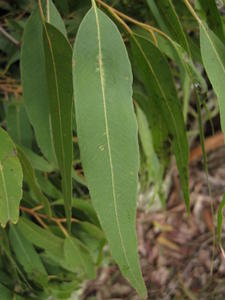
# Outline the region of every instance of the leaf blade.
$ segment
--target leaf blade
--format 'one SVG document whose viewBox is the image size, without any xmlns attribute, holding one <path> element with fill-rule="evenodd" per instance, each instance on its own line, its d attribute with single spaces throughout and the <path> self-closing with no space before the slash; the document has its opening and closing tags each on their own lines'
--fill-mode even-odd
<svg viewBox="0 0 225 300">
<path fill-rule="evenodd" d="M 200 24 L 200 45 L 203 62 L 205 68 L 208 76 L 211 82 L 216 94 L 218 98 L 220 113 L 221 126 L 225 135 L 225 94 L 224 90 L 225 74 L 225 47 L 223 43 L 219 39 L 208 27 L 205 22 L 201 21 Z"/>
<path fill-rule="evenodd" d="M 75 44 L 74 59 L 76 63 L 74 75 L 74 83 L 76 114 L 79 144 L 81 152 L 81 159 L 94 206 L 98 214 L 100 221 L 108 239 L 113 257 L 119 265 L 123 274 L 127 277 L 140 294 L 145 298 L 146 292 L 138 263 L 137 242 L 135 234 L 135 212 L 136 208 L 138 161 L 137 127 L 132 104 L 132 75 L 126 50 L 116 27 L 94 4 L 84 19 L 79 29 Z M 124 130 L 115 125 L 116 113 L 119 118 L 118 122 L 126 119 L 126 126 Z M 89 90 L 86 89 L 87 74 L 89 74 Z M 87 66 L 84 71 L 84 62 Z M 121 179 L 120 172 L 124 173 Z M 112 88 L 108 85 L 111 81 Z M 117 98 L 124 101 L 116 101 Z M 85 61 L 81 58 L 85 56 Z"/>
<path fill-rule="evenodd" d="M 22 197 L 22 183 L 23 175 L 21 166 L 15 152 L 15 147 L 13 143 L 9 137 L 6 131 L 4 131 L 0 126 L 0 139 L 1 143 L 0 156 L 0 222 L 3 227 L 5 227 L 7 222 L 10 221 L 14 223 L 18 222 L 19 214 L 19 204 Z"/>
<path fill-rule="evenodd" d="M 62 178 L 62 187 L 64 198 L 65 211 L 66 213 L 68 226 L 70 229 L 71 223 L 71 212 L 72 190 L 72 99 L 73 95 L 72 74 L 72 50 L 68 41 L 57 29 L 48 23 L 44 23 L 44 49 L 46 60 L 46 67 L 48 91 L 48 95 L 52 129 L 54 147 L 56 155 Z"/>
<path fill-rule="evenodd" d="M 138 65 L 142 74 L 142 79 L 148 93 L 164 120 L 168 128 L 170 135 L 172 135 L 172 141 L 175 157 L 176 155 L 177 166 L 179 171 L 181 184 L 187 209 L 189 212 L 189 195 L 188 172 L 189 151 L 187 138 L 184 121 L 177 94 L 169 67 L 167 62 L 161 52 L 150 42 L 141 36 L 133 35 L 131 37 L 131 42 L 133 53 L 137 60 Z"/>
</svg>

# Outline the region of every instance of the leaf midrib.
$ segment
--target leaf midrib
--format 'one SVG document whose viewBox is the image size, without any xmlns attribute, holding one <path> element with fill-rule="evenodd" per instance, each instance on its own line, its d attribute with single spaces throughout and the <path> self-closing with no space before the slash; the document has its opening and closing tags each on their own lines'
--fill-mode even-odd
<svg viewBox="0 0 225 300">
<path fill-rule="evenodd" d="M 103 59 L 101 45 L 101 36 L 99 20 L 96 4 L 94 2 L 93 7 L 96 19 L 97 34 L 98 44 L 98 50 L 99 54 L 98 55 L 99 71 L 100 75 L 101 87 L 102 96 L 104 112 L 104 117 L 106 134 L 108 153 L 110 166 L 111 178 L 112 190 L 113 198 L 113 202 L 115 214 L 117 227 L 120 239 L 120 241 L 124 256 L 126 262 L 131 272 L 131 274 L 136 283 L 138 284 L 137 280 L 132 269 L 127 256 L 124 242 L 121 231 L 118 214 L 117 200 L 115 190 L 115 186 L 114 175 L 112 159 L 111 148 L 109 130 L 107 112 L 106 104 L 105 87 L 105 80 L 104 76 Z"/>
</svg>

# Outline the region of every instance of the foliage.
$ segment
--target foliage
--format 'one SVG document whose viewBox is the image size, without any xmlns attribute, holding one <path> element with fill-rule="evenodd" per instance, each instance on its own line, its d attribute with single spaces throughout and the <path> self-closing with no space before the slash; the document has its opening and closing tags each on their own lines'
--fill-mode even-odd
<svg viewBox="0 0 225 300">
<path fill-rule="evenodd" d="M 206 1 L 196 0 L 194 6 L 187 0 L 172 0 L 120 1 L 51 1 L 0 1 L 0 9 L 5 13 L 4 24 L 1 28 L 0 43 L 1 58 L 0 89 L 1 94 L 0 105 L 0 222 L 2 226 L 0 230 L 0 296 L 4 299 L 46 299 L 50 296 L 60 299 L 68 299 L 72 292 L 81 288 L 84 280 L 95 278 L 97 268 L 107 261 L 108 251 L 104 246 L 108 242 L 112 256 L 124 275 L 143 299 L 147 294 L 139 263 L 135 225 L 137 193 L 153 190 L 153 199 L 160 199 L 162 207 L 166 207 L 163 180 L 175 155 L 183 195 L 188 213 L 190 209 L 188 168 L 189 158 L 189 146 L 193 116 L 198 117 L 200 142 L 204 153 L 204 127 L 202 123 L 201 108 L 211 83 L 218 100 L 222 130 L 225 135 L 225 94 L 223 86 L 225 71 L 224 18 L 221 14 L 216 1 Z M 223 199 L 219 208 L 218 219 L 219 241 L 221 245 L 222 210 L 225 203 Z M 204 155 L 204 164 L 207 172 L 207 161 Z M 204 67 L 208 77 L 201 71 Z"/>
</svg>

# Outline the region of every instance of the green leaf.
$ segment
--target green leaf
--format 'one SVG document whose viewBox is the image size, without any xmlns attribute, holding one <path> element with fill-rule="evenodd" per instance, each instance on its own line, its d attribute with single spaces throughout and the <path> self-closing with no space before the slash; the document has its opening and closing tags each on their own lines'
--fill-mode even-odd
<svg viewBox="0 0 225 300">
<path fill-rule="evenodd" d="M 15 143 L 25 146 L 29 148 L 31 147 L 32 141 L 32 135 L 33 137 L 32 131 L 26 112 L 23 104 L 21 103 L 13 103 L 8 106 L 7 111 L 6 119 L 7 125 L 7 130 L 9 134 Z"/>
<path fill-rule="evenodd" d="M 185 126 L 182 112 L 170 69 L 167 61 L 159 49 L 146 39 L 140 36 L 132 35 L 131 42 L 133 54 L 141 73 L 143 82 L 150 98 L 154 105 L 158 110 L 159 114 L 161 114 L 171 136 L 174 153 L 176 157 L 177 166 L 179 171 L 180 179 L 186 205 L 189 212 L 189 196 L 188 173 L 189 150 Z"/>
<path fill-rule="evenodd" d="M 70 269 L 73 272 L 78 272 L 79 275 L 82 271 L 89 278 L 95 278 L 96 275 L 94 267 L 94 264 L 90 255 L 88 251 L 81 242 L 73 237 L 68 236 L 65 240 L 64 245 L 64 250 L 65 264 L 69 270 Z"/>
<path fill-rule="evenodd" d="M 14 223 L 18 222 L 19 212 L 19 207 L 20 201 L 22 197 L 22 185 L 23 175 L 21 166 L 17 156 L 15 146 L 5 130 L 0 127 L 0 180 L 0 222 L 3 227 L 5 227 L 7 222 L 10 221 Z"/>
<path fill-rule="evenodd" d="M 13 295 L 12 292 L 3 285 L 0 283 L 0 291 L 1 299 L 4 300 L 12 300 L 13 298 L 12 299 Z"/>
<path fill-rule="evenodd" d="M 225 135 L 225 92 L 224 88 L 225 76 L 225 46 L 219 39 L 208 27 L 205 22 L 201 21 L 200 26 L 200 41 L 201 53 L 203 61 L 204 66 L 206 70 L 208 76 L 211 82 L 215 92 L 218 98 L 219 103 L 220 113 L 221 126 Z"/>
<path fill-rule="evenodd" d="M 155 2 L 155 0 L 146 0 L 147 3 L 156 21 L 160 27 L 163 31 L 164 32 L 168 34 L 169 34 L 169 31 L 162 16 L 161 15 L 159 10 Z"/>
<path fill-rule="evenodd" d="M 151 132 L 148 123 L 147 119 L 143 111 L 137 105 L 136 108 L 137 118 L 138 124 L 140 140 L 143 148 L 143 150 L 147 159 L 147 167 L 149 171 L 150 179 L 152 181 L 156 183 L 157 184 L 160 178 L 159 176 L 160 176 L 161 171 L 159 162 L 156 154 L 154 150 Z"/>
<path fill-rule="evenodd" d="M 49 161 L 56 164 L 56 160 L 55 155 L 51 130 L 51 123 L 50 119 L 47 89 L 45 63 L 42 33 L 43 35 L 43 26 L 41 20 L 40 14 L 38 9 L 36 9 L 28 20 L 25 27 L 21 53 L 21 73 L 23 89 L 24 103 L 29 118 L 35 132 L 36 138 L 41 150 Z M 48 20 L 64 34 L 66 33 L 65 27 L 62 20 L 53 4 L 51 0 L 48 0 L 49 5 L 47 12 Z"/>
<path fill-rule="evenodd" d="M 49 163 L 43 156 L 41 156 L 34 152 L 30 149 L 26 147 L 21 146 L 21 148 L 28 159 L 32 165 L 34 169 L 44 172 L 51 172 L 55 170 L 54 166 Z"/>
<path fill-rule="evenodd" d="M 217 7 L 216 2 L 215 0 L 199 0 L 201 7 L 205 14 L 205 19 L 210 29 L 211 29 L 223 42 L 225 37 L 224 33 L 224 29 L 223 24 L 220 14 L 220 13 Z"/>
<path fill-rule="evenodd" d="M 35 224 L 26 218 L 22 217 L 21 217 L 18 223 L 18 229 L 23 235 L 29 241 L 34 245 L 45 250 L 52 254 L 56 257 L 62 257 L 63 251 L 63 246 L 64 240 L 61 238 Z"/>
<path fill-rule="evenodd" d="M 72 101 L 73 95 L 72 72 L 72 50 L 69 43 L 62 33 L 50 24 L 46 23 L 44 25 L 44 48 L 46 63 L 46 67 L 48 91 L 49 106 L 51 119 L 54 146 L 56 155 L 62 178 L 62 187 L 64 198 L 65 211 L 67 218 L 68 226 L 70 229 L 71 223 L 71 212 L 72 190 Z"/>
<path fill-rule="evenodd" d="M 21 234 L 17 228 L 17 226 L 11 225 L 10 227 L 9 236 L 12 248 L 15 254 L 17 259 L 27 273 L 33 276 L 37 279 L 43 276 L 47 278 L 47 274 L 45 269 L 39 256 L 35 250 L 32 244 L 22 235 Z"/>
<path fill-rule="evenodd" d="M 219 243 L 221 246 L 221 238 L 222 230 L 223 214 L 223 209 L 225 206 L 225 193 L 223 197 L 223 198 L 219 206 L 218 211 L 217 218 L 217 222 L 218 238 Z"/>
<path fill-rule="evenodd" d="M 74 54 L 75 67 L 74 72 L 74 92 L 78 137 L 81 154 L 81 159 L 94 207 L 96 210 L 102 226 L 109 241 L 111 251 L 114 258 L 119 265 L 124 276 L 127 277 L 142 297 L 146 297 L 146 289 L 142 277 L 137 254 L 137 241 L 135 233 L 135 221 L 137 190 L 137 178 L 139 163 L 137 128 L 132 100 L 132 73 L 127 53 L 121 37 L 116 27 L 109 18 L 98 9 L 93 0 L 93 6 L 82 21 L 76 38 Z"/>
<path fill-rule="evenodd" d="M 72 198 L 72 207 L 75 208 L 76 211 L 82 211 L 86 216 L 87 217 L 91 220 L 96 224 L 99 224 L 97 217 L 92 205 L 91 205 L 90 201 L 82 199 L 74 198 Z M 50 205 L 54 206 L 59 205 L 63 205 L 63 199 L 59 199 L 55 201 Z"/>
<path fill-rule="evenodd" d="M 182 25 L 180 21 L 174 6 L 172 0 L 157 0 L 157 6 L 159 10 L 161 16 L 163 16 L 164 21 L 171 37 L 175 41 L 179 44 L 185 49 L 187 53 L 190 53 L 190 50 L 186 35 L 183 30 Z"/>
<path fill-rule="evenodd" d="M 51 214 L 51 210 L 50 205 L 48 200 L 42 192 L 40 188 L 37 180 L 35 174 L 34 170 L 29 160 L 24 153 L 22 149 L 18 146 L 17 145 L 18 156 L 20 160 L 22 167 L 25 180 L 28 184 L 31 190 L 37 198 L 43 205 L 45 209 L 47 214 L 50 216 Z"/>
</svg>

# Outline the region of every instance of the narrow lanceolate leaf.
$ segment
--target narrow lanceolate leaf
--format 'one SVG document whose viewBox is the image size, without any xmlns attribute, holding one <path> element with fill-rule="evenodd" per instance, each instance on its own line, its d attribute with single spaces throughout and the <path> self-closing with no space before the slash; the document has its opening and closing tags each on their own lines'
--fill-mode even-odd
<svg viewBox="0 0 225 300">
<path fill-rule="evenodd" d="M 202 9 L 205 13 L 205 20 L 210 28 L 223 42 L 225 38 L 224 31 L 223 22 L 221 18 L 220 13 L 217 7 L 216 1 L 214 0 L 199 0 Z"/>
<path fill-rule="evenodd" d="M 21 216 L 17 226 L 19 231 L 29 242 L 38 247 L 45 250 L 46 251 L 59 258 L 63 256 L 63 246 L 64 240 L 61 238 L 55 235 L 48 230 L 46 230 L 40 227 L 26 218 L 22 217 Z"/>
<path fill-rule="evenodd" d="M 18 103 L 14 103 L 9 105 L 7 108 L 6 120 L 7 124 L 7 131 L 15 143 L 18 144 L 25 146 L 29 148 L 31 147 L 33 135 L 32 130 L 23 104 L 19 102 Z"/>
<path fill-rule="evenodd" d="M 42 33 L 43 33 L 43 26 L 41 20 L 40 14 L 38 9 L 36 9 L 28 20 L 25 27 L 22 46 L 21 57 L 21 73 L 23 89 L 24 103 L 26 109 L 31 123 L 34 129 L 36 138 L 41 150 L 47 159 L 51 162 L 56 162 L 52 136 L 51 131 L 51 124 L 49 110 L 47 90 L 45 64 Z M 63 22 L 51 0 L 48 0 L 48 7 L 46 15 L 48 16 L 48 21 L 59 29 L 64 35 L 66 31 Z"/>
<path fill-rule="evenodd" d="M 181 184 L 187 208 L 189 211 L 189 198 L 188 175 L 188 167 L 189 151 L 188 144 L 183 116 L 170 69 L 167 61 L 157 47 L 156 47 L 150 42 L 144 38 L 136 35 L 132 35 L 131 40 L 132 50 L 144 84 L 147 92 L 157 108 L 168 128 L 168 130 L 172 140 L 173 150 L 175 155 L 180 177 Z"/>
<path fill-rule="evenodd" d="M 56 155 L 62 178 L 62 187 L 64 198 L 65 210 L 69 227 L 70 227 L 71 217 L 72 185 L 72 101 L 73 95 L 72 72 L 72 50 L 70 44 L 61 32 L 51 25 L 45 22 L 43 35 L 44 41 L 44 48 L 46 64 L 48 95 L 50 113 L 54 146 Z"/>
<path fill-rule="evenodd" d="M 138 126 L 140 139 L 146 159 L 147 166 L 150 176 L 150 180 L 155 181 L 157 185 L 157 182 L 160 178 L 159 176 L 160 172 L 160 165 L 156 154 L 154 150 L 152 138 L 152 136 L 147 119 L 143 111 L 137 106 L 136 110 L 137 116 Z"/>
<path fill-rule="evenodd" d="M 137 189 L 137 178 L 139 163 L 137 132 L 137 126 L 132 101 L 132 73 L 127 53 L 119 32 L 110 19 L 98 9 L 93 0 L 93 6 L 85 17 L 80 26 L 76 40 L 74 54 L 75 65 L 74 74 L 74 84 L 76 115 L 78 135 L 82 163 L 93 203 L 109 242 L 112 254 L 124 274 L 142 297 L 146 296 L 146 291 L 139 265 L 137 251 L 137 241 L 135 231 L 135 220 Z"/>
<path fill-rule="evenodd" d="M 46 211 L 49 216 L 51 215 L 51 210 L 50 205 L 48 200 L 42 192 L 40 188 L 33 168 L 30 161 L 29 160 L 26 156 L 22 149 L 18 145 L 17 147 L 18 157 L 21 163 L 25 180 L 29 186 L 29 187 L 34 194 L 44 207 Z"/>
<path fill-rule="evenodd" d="M 168 30 L 171 37 L 186 50 L 187 53 L 190 53 L 190 50 L 186 35 L 182 27 L 182 25 L 180 21 L 174 6 L 172 0 L 157 0 L 156 3 L 161 15 L 163 18 Z"/>
<path fill-rule="evenodd" d="M 225 135 L 225 91 L 224 87 L 225 77 L 225 45 L 221 41 L 208 27 L 205 22 L 201 21 L 200 26 L 200 39 L 201 53 L 205 69 L 214 89 L 215 92 L 218 98 L 220 111 L 221 126 Z"/>
<path fill-rule="evenodd" d="M 47 277 L 47 273 L 39 256 L 33 246 L 19 231 L 17 227 L 17 225 L 10 225 L 9 235 L 11 246 L 15 254 L 17 259 L 27 273 L 34 276 L 39 277 L 37 276 L 43 275 Z"/>
<path fill-rule="evenodd" d="M 0 126 L 0 189 L 0 223 L 4 228 L 8 221 L 15 223 L 18 221 L 19 213 L 19 204 L 22 197 L 22 182 L 23 178 L 22 169 L 19 161 L 17 155 L 15 146 L 9 137 L 6 131 L 4 131 Z"/>
<path fill-rule="evenodd" d="M 95 278 L 96 273 L 95 272 L 94 264 L 91 257 L 89 252 L 81 242 L 75 238 L 70 236 L 65 239 L 64 244 L 64 252 L 65 266 L 67 266 L 67 269 L 71 270 L 73 272 L 77 272 L 81 275 L 85 275 L 89 278 Z"/>
</svg>

